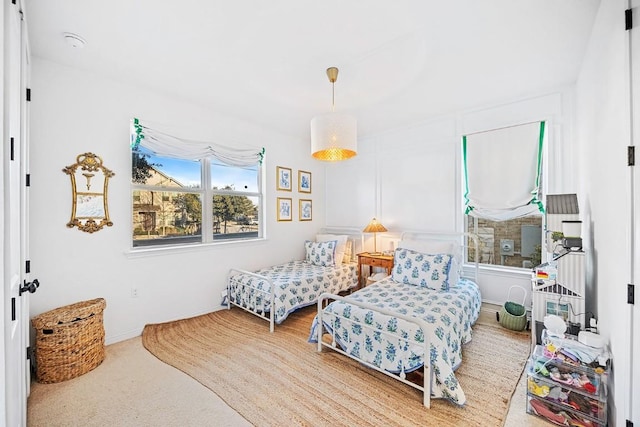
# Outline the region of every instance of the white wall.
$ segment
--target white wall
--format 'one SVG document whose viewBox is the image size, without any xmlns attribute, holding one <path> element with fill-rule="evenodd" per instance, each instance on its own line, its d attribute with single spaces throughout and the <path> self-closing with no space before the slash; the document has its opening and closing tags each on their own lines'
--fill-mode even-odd
<svg viewBox="0 0 640 427">
<path fill-rule="evenodd" d="M 635 417 L 632 421 L 640 422 L 640 395 L 636 394 L 630 403 L 629 385 L 632 362 L 629 355 L 631 307 L 626 304 L 626 287 L 630 280 L 631 262 L 629 249 L 632 236 L 630 223 L 638 220 L 630 216 L 630 169 L 626 164 L 626 146 L 630 145 L 629 120 L 628 54 L 627 33 L 624 29 L 623 17 L 628 2 L 624 0 L 602 2 L 578 81 L 576 99 L 577 135 L 582 151 L 580 166 L 580 193 L 584 210 L 583 222 L 586 226 L 585 244 L 589 257 L 588 280 L 597 290 L 597 306 L 600 333 L 609 341 L 613 357 L 613 372 L 610 390 L 612 425 L 623 426 L 632 406 Z M 633 55 L 640 59 L 640 46 L 636 44 Z M 635 32 L 639 32 L 636 13 Z M 640 84 L 637 76 L 635 85 Z M 636 329 L 635 340 L 639 336 Z"/>
<path fill-rule="evenodd" d="M 466 134 L 539 120 L 547 120 L 549 127 L 549 156 L 545 161 L 545 178 L 549 183 L 549 192 L 577 192 L 575 185 L 577 179 L 572 168 L 575 149 L 573 145 L 573 88 L 564 88 L 555 92 L 461 112 L 437 118 L 408 127 L 361 139 L 359 143 L 359 155 L 348 161 L 328 166 L 326 172 L 326 223 L 363 227 L 374 216 L 393 233 L 399 233 L 404 230 L 426 230 L 453 231 L 462 229 L 461 164 L 461 137 Z M 506 300 L 509 287 L 515 284 L 530 290 L 530 272 L 508 273 L 494 269 L 482 269 L 479 281 L 484 301 L 503 304 Z M 378 250 L 391 249 L 390 241 L 383 236 L 378 236 Z M 500 162 L 496 163 L 487 167 L 500 167 Z M 373 250 L 373 244 L 369 235 L 368 243 Z"/>
<path fill-rule="evenodd" d="M 31 316 L 71 303 L 99 297 L 106 298 L 105 323 L 107 343 L 139 335 L 145 324 L 192 316 L 218 309 L 226 275 L 230 267 L 251 269 L 303 257 L 303 240 L 312 237 L 324 220 L 324 185 L 324 167 L 309 155 L 309 141 L 294 141 L 287 137 L 182 101 L 105 79 L 35 57 L 33 63 L 31 117 L 31 174 L 30 253 L 32 277 L 40 279 L 41 287 L 31 298 Z M 129 121 L 133 116 L 157 123 L 164 123 L 184 137 L 266 148 L 266 211 L 267 239 L 259 242 L 227 244 L 139 257 L 130 255 L 131 221 Z M 90 151 L 102 157 L 105 166 L 115 173 L 109 184 L 109 209 L 114 225 L 92 234 L 65 227 L 71 212 L 70 178 L 61 169 L 76 162 L 76 155 Z M 313 183 L 311 198 L 314 203 L 313 222 L 297 221 L 297 192 L 275 192 L 276 165 L 291 167 L 296 178 L 298 169 L 312 171 Z M 276 222 L 275 198 L 279 196 L 294 197 L 294 221 Z M 139 289 L 139 297 L 131 298 L 131 289 L 134 285 Z"/>
</svg>

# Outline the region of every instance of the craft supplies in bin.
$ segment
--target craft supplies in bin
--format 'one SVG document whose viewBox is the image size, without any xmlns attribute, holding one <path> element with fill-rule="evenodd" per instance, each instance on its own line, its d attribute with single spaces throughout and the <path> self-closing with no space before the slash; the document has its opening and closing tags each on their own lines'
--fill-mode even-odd
<svg viewBox="0 0 640 427">
<path fill-rule="evenodd" d="M 104 360 L 105 354 L 104 344 L 105 336 L 103 321 L 103 312 L 107 302 L 103 298 L 91 299 L 55 309 L 36 316 L 31 321 L 36 333 L 35 341 L 36 375 L 38 382 L 45 383 L 56 383 L 77 377 L 97 367 Z"/>
<path fill-rule="evenodd" d="M 527 293 L 525 288 L 515 285 L 510 287 L 508 294 L 507 301 L 505 302 L 497 316 L 499 323 L 505 328 L 516 331 L 521 331 L 525 329 L 527 324 L 527 319 L 526 310 L 524 306 Z M 523 292 L 522 304 L 515 302 L 511 299 L 511 294 L 514 289 L 519 289 Z"/>
</svg>

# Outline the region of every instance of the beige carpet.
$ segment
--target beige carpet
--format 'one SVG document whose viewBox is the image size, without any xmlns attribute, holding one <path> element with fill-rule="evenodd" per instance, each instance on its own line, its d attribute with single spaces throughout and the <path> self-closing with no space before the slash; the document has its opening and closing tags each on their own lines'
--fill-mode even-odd
<svg viewBox="0 0 640 427">
<path fill-rule="evenodd" d="M 161 360 L 185 372 L 214 392 L 251 423 L 258 426 L 279 425 L 355 425 L 362 426 L 427 425 L 450 426 L 455 425 L 502 426 L 508 410 L 509 403 L 529 353 L 530 338 L 528 333 L 516 333 L 491 324 L 479 323 L 474 327 L 474 340 L 464 347 L 464 361 L 456 374 L 467 396 L 466 406 L 459 407 L 443 400 L 433 400 L 431 409 L 424 408 L 418 391 L 367 368 L 337 353 L 326 350 L 317 354 L 315 345 L 307 343 L 310 322 L 315 313 L 313 306 L 292 315 L 270 335 L 267 323 L 238 309 L 223 310 L 199 317 L 145 327 L 142 338 L 144 346 Z"/>
</svg>

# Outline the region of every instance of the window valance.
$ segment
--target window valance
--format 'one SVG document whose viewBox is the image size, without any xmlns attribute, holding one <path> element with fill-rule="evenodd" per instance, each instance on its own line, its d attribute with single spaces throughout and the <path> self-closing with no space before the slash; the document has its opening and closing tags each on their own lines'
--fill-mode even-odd
<svg viewBox="0 0 640 427">
<path fill-rule="evenodd" d="M 200 160 L 206 158 L 214 158 L 226 164 L 239 167 L 261 164 L 264 157 L 265 148 L 235 148 L 211 142 L 198 141 L 179 138 L 165 133 L 144 124 L 137 118 L 133 118 L 131 122 L 131 146 L 133 150 L 141 146 L 160 156 L 188 160 Z"/>
<path fill-rule="evenodd" d="M 502 221 L 531 215 L 539 212 L 544 213 L 544 208 L 540 199 L 541 189 L 542 152 L 545 133 L 545 122 L 542 121 L 463 136 L 463 152 L 465 188 L 464 196 L 465 214 L 495 221 Z"/>
</svg>

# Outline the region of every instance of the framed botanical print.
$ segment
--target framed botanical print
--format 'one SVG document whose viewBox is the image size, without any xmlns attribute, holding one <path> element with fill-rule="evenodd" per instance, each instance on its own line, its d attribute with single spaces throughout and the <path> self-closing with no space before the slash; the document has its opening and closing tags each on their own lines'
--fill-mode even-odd
<svg viewBox="0 0 640 427">
<path fill-rule="evenodd" d="M 292 198 L 277 198 L 277 221 L 292 221 Z"/>
<path fill-rule="evenodd" d="M 311 193 L 311 172 L 310 172 L 299 170 L 298 173 L 298 191 L 302 193 Z"/>
<path fill-rule="evenodd" d="M 277 190 L 282 191 L 292 191 L 292 172 L 291 168 L 287 168 L 279 166 L 277 166 Z"/>
<path fill-rule="evenodd" d="M 311 221 L 312 219 L 312 200 L 306 199 L 300 199 L 299 202 L 299 220 L 302 221 Z"/>
</svg>

